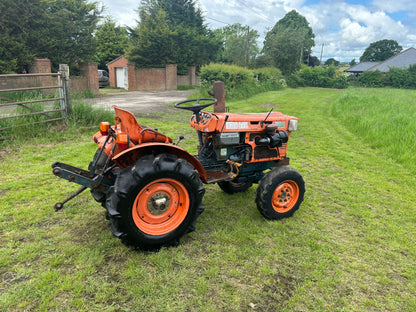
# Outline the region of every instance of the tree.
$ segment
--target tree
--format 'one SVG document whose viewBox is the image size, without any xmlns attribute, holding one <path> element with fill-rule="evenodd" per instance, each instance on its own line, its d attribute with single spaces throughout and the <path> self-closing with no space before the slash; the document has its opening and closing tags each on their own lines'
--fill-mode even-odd
<svg viewBox="0 0 416 312">
<path fill-rule="evenodd" d="M 28 44 L 31 37 L 35 38 L 39 38 L 39 34 L 38 17 L 43 15 L 40 0 L 33 0 L 31 3 L 23 0 L 2 0 L 0 3 L 0 73 L 22 72 L 26 70 L 28 65 L 31 64 L 35 53 Z"/>
<path fill-rule="evenodd" d="M 125 27 L 117 26 L 109 15 L 102 24 L 98 26 L 97 30 L 95 33 L 95 37 L 97 44 L 96 62 L 98 63 L 99 68 L 104 69 L 106 68 L 106 64 L 119 56 L 124 55 L 128 46 L 129 38 L 127 29 Z"/>
<path fill-rule="evenodd" d="M 319 61 L 318 57 L 314 56 L 310 56 L 308 65 L 312 67 L 319 66 L 320 64 L 320 59 Z"/>
<path fill-rule="evenodd" d="M 140 22 L 133 32 L 133 46 L 129 52 L 129 60 L 134 63 L 137 67 L 152 66 L 164 66 L 164 62 L 168 59 L 163 60 L 152 52 L 157 45 L 171 50 L 169 51 L 158 50 L 165 56 L 169 56 L 169 60 L 178 65 L 178 72 L 185 72 L 189 66 L 200 66 L 205 64 L 214 59 L 220 44 L 214 37 L 213 33 L 204 25 L 201 11 L 197 7 L 195 1 L 191 0 L 142 0 L 138 10 L 139 12 Z M 163 27 L 153 24 L 156 19 L 163 25 Z M 153 34 L 145 35 L 143 29 L 147 29 Z M 145 59 L 148 61 L 145 65 L 140 61 Z"/>
<path fill-rule="evenodd" d="M 129 61 L 137 65 L 135 67 L 164 67 L 168 64 L 174 63 L 178 58 L 177 52 L 178 50 L 178 46 L 177 41 L 178 33 L 170 28 L 167 22 L 166 13 L 160 9 L 155 17 L 148 15 L 143 15 L 141 22 L 132 34 L 132 45 L 129 51 Z"/>
<path fill-rule="evenodd" d="M 95 52 L 95 42 L 92 34 L 100 17 L 101 11 L 96 2 L 90 3 L 86 0 L 73 0 L 69 1 L 59 0 L 1 0 L 0 5 L 0 60 L 0 71 L 15 71 L 20 72 L 26 69 L 31 63 L 34 57 L 44 57 L 49 58 L 56 69 L 59 63 L 73 64 L 78 62 L 91 60 Z"/>
<path fill-rule="evenodd" d="M 340 64 L 341 63 L 333 58 L 330 58 L 326 60 L 325 65 L 331 66 L 331 65 L 335 66 L 339 66 Z"/>
<path fill-rule="evenodd" d="M 41 23 L 43 36 L 38 42 L 37 57 L 46 57 L 50 59 L 54 67 L 60 63 L 75 64 L 81 62 L 92 61 L 96 50 L 96 43 L 93 36 L 102 11 L 98 6 L 97 2 L 90 2 L 87 0 L 73 0 L 69 1 L 61 0 L 45 0 L 45 14 Z"/>
<path fill-rule="evenodd" d="M 360 58 L 360 62 L 380 62 L 385 60 L 397 54 L 402 51 L 402 47 L 394 40 L 389 40 L 385 39 L 383 40 L 377 41 L 370 44 L 366 49 L 363 54 Z"/>
<path fill-rule="evenodd" d="M 237 23 L 214 30 L 216 38 L 223 43 L 222 47 L 219 51 L 217 61 L 243 66 L 247 66 L 247 61 L 255 59 L 259 52 L 259 48 L 257 44 L 257 40 L 259 37 L 258 31 L 251 29 L 247 26 L 243 26 L 238 23 Z"/>
<path fill-rule="evenodd" d="M 299 69 L 302 63 L 309 58 L 312 48 L 315 44 L 314 39 L 315 36 L 305 17 L 304 17 L 294 10 L 292 10 L 281 19 L 275 25 L 266 35 L 264 42 L 263 53 L 271 58 L 275 66 L 279 68 L 284 74 L 289 74 Z"/>
<path fill-rule="evenodd" d="M 357 64 L 356 59 L 355 61 L 355 57 L 349 64 L 351 66 L 353 66 Z"/>
</svg>

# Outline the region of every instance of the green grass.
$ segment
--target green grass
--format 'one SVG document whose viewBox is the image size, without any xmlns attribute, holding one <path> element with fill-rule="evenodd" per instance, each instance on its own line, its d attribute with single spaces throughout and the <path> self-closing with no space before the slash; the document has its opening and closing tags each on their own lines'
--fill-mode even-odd
<svg viewBox="0 0 416 312">
<path fill-rule="evenodd" d="M 65 132 L 49 139 L 37 138 L 21 146 L 14 146 L 12 142 L 0 152 L 0 311 L 406 311 L 414 311 L 416 307 L 415 226 L 415 178 L 406 164 L 391 157 L 383 147 L 372 145 L 371 138 L 357 134 L 354 127 L 333 115 L 333 111 L 345 96 L 361 98 L 361 89 L 344 91 L 308 88 L 265 93 L 247 100 L 226 103 L 232 112 L 266 112 L 272 108 L 300 118 L 299 129 L 290 138 L 288 151 L 292 166 L 303 174 L 306 184 L 305 199 L 299 211 L 291 218 L 275 222 L 264 220 L 255 207 L 255 186 L 243 194 L 226 195 L 215 185 L 208 185 L 204 199 L 205 211 L 199 218 L 196 231 L 185 236 L 178 248 L 163 248 L 159 253 L 131 252 L 110 234 L 102 209 L 87 192 L 68 203 L 61 213 L 53 213 L 53 205 L 76 189 L 75 185 L 54 177 L 49 164 L 56 160 L 86 168 L 96 148 L 90 137 L 97 129 L 87 129 L 76 134 Z M 176 115 L 161 114 L 155 118 L 138 119 L 141 123 L 157 128 L 175 138 L 182 134 L 187 138 L 180 145 L 190 150 L 196 146 L 195 135 L 188 125 L 189 114 L 178 110 Z M 392 98 L 401 96 L 405 102 L 414 94 L 390 89 Z M 373 91 L 374 102 L 383 100 L 386 94 Z"/>
<path fill-rule="evenodd" d="M 373 148 L 383 150 L 385 154 L 404 165 L 416 175 L 416 90 L 374 89 L 351 89 L 335 100 L 331 111 L 334 116 L 341 120 L 344 125 L 351 131 L 357 135 L 362 137 L 369 146 Z"/>
</svg>

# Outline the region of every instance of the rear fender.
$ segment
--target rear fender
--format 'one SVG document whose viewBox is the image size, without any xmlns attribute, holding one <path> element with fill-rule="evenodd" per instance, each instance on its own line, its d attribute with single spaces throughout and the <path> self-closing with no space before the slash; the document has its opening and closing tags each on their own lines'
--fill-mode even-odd
<svg viewBox="0 0 416 312">
<path fill-rule="evenodd" d="M 134 165 L 138 158 L 142 157 L 149 154 L 158 155 L 156 154 L 168 153 L 176 155 L 177 157 L 185 160 L 191 164 L 198 172 L 202 181 L 206 184 L 207 174 L 205 170 L 202 165 L 197 158 L 190 154 L 185 150 L 175 145 L 162 143 L 142 143 L 142 144 L 132 147 L 118 154 L 112 159 L 115 164 L 122 169 L 129 167 Z"/>
</svg>

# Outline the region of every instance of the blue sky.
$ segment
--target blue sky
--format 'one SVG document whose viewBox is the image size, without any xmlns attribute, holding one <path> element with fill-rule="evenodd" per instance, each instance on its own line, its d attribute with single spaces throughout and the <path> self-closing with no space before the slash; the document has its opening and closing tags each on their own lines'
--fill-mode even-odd
<svg viewBox="0 0 416 312">
<path fill-rule="evenodd" d="M 397 41 L 403 48 L 416 47 L 416 6 L 413 0 L 374 0 L 370 1 L 348 0 L 197 0 L 205 18 L 206 22 L 211 29 L 222 27 L 227 24 L 240 23 L 257 30 L 261 37 L 259 43 L 260 47 L 266 33 L 280 19 L 293 8 L 307 19 L 315 34 L 315 46 L 311 53 L 319 58 L 323 44 L 323 60 L 330 58 L 348 62 L 355 58 L 357 61 L 369 44 L 382 39 L 392 39 Z M 138 15 L 135 10 L 139 7 L 140 0 L 99 0 L 107 10 L 103 13 L 113 16 L 114 20 L 121 25 L 135 26 Z"/>
</svg>

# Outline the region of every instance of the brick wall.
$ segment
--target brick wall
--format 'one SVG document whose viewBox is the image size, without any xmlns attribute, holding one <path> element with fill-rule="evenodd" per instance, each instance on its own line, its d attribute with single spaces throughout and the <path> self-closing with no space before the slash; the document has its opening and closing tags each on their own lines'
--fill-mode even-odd
<svg viewBox="0 0 416 312">
<path fill-rule="evenodd" d="M 177 64 L 168 65 L 164 68 L 140 68 L 136 69 L 134 65 L 129 63 L 125 57 L 121 56 L 107 64 L 110 77 L 110 85 L 116 88 L 117 84 L 116 69 L 127 67 L 128 71 L 128 91 L 153 91 L 176 90 L 178 85 L 191 85 L 200 84 L 195 74 L 195 67 L 190 68 L 187 75 L 177 76 Z"/>
<path fill-rule="evenodd" d="M 95 95 L 99 95 L 99 90 L 98 71 L 98 67 L 96 63 L 81 63 L 80 66 L 81 77 L 85 79 L 86 81 L 84 87 L 85 85 L 87 90 L 88 89 Z M 74 88 L 72 85 L 72 81 L 73 77 L 71 79 L 71 87 Z M 77 86 L 77 90 L 79 90 L 81 86 Z"/>
<path fill-rule="evenodd" d="M 141 91 L 162 91 L 166 90 L 166 68 L 149 68 L 151 69 L 143 68 L 135 69 L 136 85 L 132 86 L 132 90 Z M 129 88 L 131 85 L 129 82 Z"/>
<path fill-rule="evenodd" d="M 166 68 L 166 85 L 165 89 L 168 90 L 176 90 L 177 88 L 177 66 L 176 64 L 174 65 L 167 65 Z"/>
</svg>

